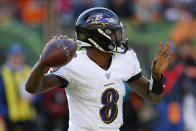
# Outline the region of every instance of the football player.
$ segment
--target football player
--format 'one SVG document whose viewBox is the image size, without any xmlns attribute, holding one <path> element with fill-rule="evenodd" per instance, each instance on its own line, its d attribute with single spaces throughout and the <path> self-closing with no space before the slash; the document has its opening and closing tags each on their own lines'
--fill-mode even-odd
<svg viewBox="0 0 196 131">
<path fill-rule="evenodd" d="M 164 89 L 162 79 L 162 73 L 167 68 L 168 64 L 172 58 L 173 54 L 170 50 L 170 47 L 167 43 L 163 48 L 163 43 L 161 43 L 152 65 L 152 70 L 151 79 L 148 80 L 142 75 L 139 62 L 135 53 L 132 49 L 128 49 L 127 43 L 127 39 L 124 26 L 115 13 L 108 9 L 97 7 L 84 11 L 78 18 L 75 26 L 76 30 L 77 43 L 82 47 L 85 48 L 85 51 L 77 51 L 75 57 L 68 64 L 63 66 L 57 70 L 54 70 L 44 76 L 44 73 L 46 68 L 39 60 L 35 66 L 34 66 L 26 84 L 26 90 L 31 93 L 41 93 L 53 88 L 58 87 L 66 88 L 65 89 L 67 93 L 70 113 L 69 131 L 119 131 L 120 126 L 123 124 L 122 111 L 123 97 L 125 94 L 125 88 L 123 82 L 124 81 L 145 100 L 151 103 L 157 103 L 161 101 Z"/>
</svg>

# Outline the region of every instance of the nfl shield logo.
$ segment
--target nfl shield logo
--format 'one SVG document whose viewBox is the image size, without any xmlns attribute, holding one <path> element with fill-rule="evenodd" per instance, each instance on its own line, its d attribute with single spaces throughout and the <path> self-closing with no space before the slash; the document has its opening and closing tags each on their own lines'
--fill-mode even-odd
<svg viewBox="0 0 196 131">
<path fill-rule="evenodd" d="M 107 73 L 109 74 L 105 74 L 105 77 L 108 79 L 110 79 L 111 73 Z"/>
</svg>

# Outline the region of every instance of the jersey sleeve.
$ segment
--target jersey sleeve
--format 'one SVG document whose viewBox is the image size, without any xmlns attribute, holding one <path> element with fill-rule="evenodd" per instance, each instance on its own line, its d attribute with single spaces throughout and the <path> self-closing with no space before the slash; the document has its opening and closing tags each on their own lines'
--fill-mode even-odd
<svg viewBox="0 0 196 131">
<path fill-rule="evenodd" d="M 131 82 L 136 80 L 142 76 L 140 65 L 139 61 L 138 60 L 137 56 L 134 50 L 130 50 L 127 55 L 127 59 L 129 60 L 127 60 L 129 63 L 129 68 L 128 66 L 129 75 L 126 80 L 127 81 Z"/>
<path fill-rule="evenodd" d="M 50 68 L 50 69 L 47 74 L 53 74 L 57 76 L 58 78 L 64 85 L 60 87 L 64 87 L 71 83 L 71 78 L 69 77 L 71 77 L 69 72 L 70 72 L 68 67 L 64 66 L 63 66 L 59 68 Z"/>
</svg>

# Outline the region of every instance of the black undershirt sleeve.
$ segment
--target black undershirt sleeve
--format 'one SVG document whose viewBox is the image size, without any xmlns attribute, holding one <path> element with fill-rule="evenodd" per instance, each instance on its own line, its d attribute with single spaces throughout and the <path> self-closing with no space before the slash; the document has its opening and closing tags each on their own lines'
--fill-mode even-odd
<svg viewBox="0 0 196 131">
<path fill-rule="evenodd" d="M 142 72 L 139 72 L 139 73 L 127 80 L 127 82 L 132 82 L 138 79 L 142 76 Z"/>
<path fill-rule="evenodd" d="M 68 81 L 65 79 L 61 77 L 56 75 L 59 80 L 64 84 L 60 86 L 58 87 L 60 88 L 66 88 L 68 85 Z"/>
</svg>

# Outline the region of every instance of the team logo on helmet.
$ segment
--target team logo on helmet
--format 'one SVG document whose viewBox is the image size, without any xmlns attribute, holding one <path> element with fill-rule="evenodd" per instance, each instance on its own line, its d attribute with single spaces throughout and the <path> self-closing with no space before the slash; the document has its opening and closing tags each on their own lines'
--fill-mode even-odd
<svg viewBox="0 0 196 131">
<path fill-rule="evenodd" d="M 116 24 L 117 22 L 112 18 L 108 15 L 102 13 L 98 13 L 98 14 L 93 15 L 88 18 L 86 22 L 86 23 L 91 24 L 100 24 L 104 26 L 105 26 L 110 23 Z"/>
</svg>

